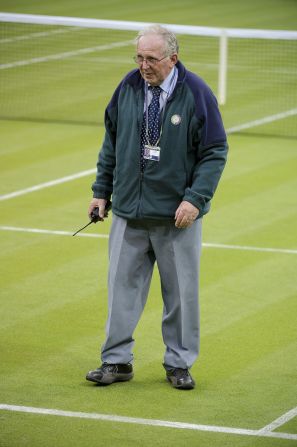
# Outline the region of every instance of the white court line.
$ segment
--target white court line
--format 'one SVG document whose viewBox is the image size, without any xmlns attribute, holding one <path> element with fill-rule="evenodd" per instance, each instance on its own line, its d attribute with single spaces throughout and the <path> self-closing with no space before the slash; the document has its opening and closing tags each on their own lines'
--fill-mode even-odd
<svg viewBox="0 0 297 447">
<path fill-rule="evenodd" d="M 0 404 L 0 410 L 8 411 L 57 416 L 76 418 L 97 420 L 113 422 L 127 423 L 141 425 L 164 427 L 170 428 L 183 429 L 211 432 L 232 434 L 239 435 L 254 436 L 276 438 L 296 440 L 297 439 L 297 435 L 286 433 L 260 432 L 259 430 L 255 430 L 236 428 L 217 426 L 194 424 L 161 420 L 149 419 L 103 414 L 79 412 L 65 411 L 53 409 L 40 408 L 14 405 Z"/>
<path fill-rule="evenodd" d="M 70 181 L 95 173 L 96 173 L 96 168 L 83 171 L 58 179 L 40 184 L 10 193 L 6 194 L 0 196 L 0 201 L 6 200 L 36 191 Z M 230 128 L 226 129 L 226 133 L 230 134 L 231 133 L 239 132 L 241 130 L 247 129 L 253 127 L 280 119 L 297 114 L 297 108 L 291 110 L 267 117 L 247 123 Z"/>
<path fill-rule="evenodd" d="M 297 254 L 297 249 L 268 248 L 266 247 L 244 246 L 238 245 L 218 244 L 214 243 L 203 243 L 202 246 L 206 248 L 213 248 L 235 250 L 249 251 L 266 252 L 279 253 L 290 254 Z M 0 230 L 5 231 L 20 232 L 41 234 L 56 235 L 67 236 L 71 236 L 74 234 L 68 231 L 50 230 L 44 229 L 28 228 L 9 226 L 0 226 Z M 79 233 L 76 235 L 81 237 L 98 238 L 109 238 L 109 235 L 105 234 L 95 233 Z"/>
<path fill-rule="evenodd" d="M 263 433 L 270 432 L 278 428 L 286 423 L 292 419 L 297 416 L 297 407 L 294 408 L 283 415 L 264 427 L 260 430 L 259 429 L 259 433 Z"/>
<path fill-rule="evenodd" d="M 23 195 L 29 193 L 53 186 L 67 182 L 96 173 L 96 169 L 93 169 L 95 168 L 83 171 L 67 176 L 47 182 L 36 185 L 20 190 L 11 193 L 5 194 L 0 196 L 0 201 L 6 200 Z"/>
<path fill-rule="evenodd" d="M 293 254 L 297 254 L 297 249 L 292 249 L 276 248 L 266 247 L 246 246 L 236 245 L 226 244 L 206 243 L 201 244 L 205 247 L 212 248 L 217 248 L 237 250 L 250 251 L 266 252 L 281 253 Z"/>
<path fill-rule="evenodd" d="M 295 115 L 297 114 L 297 108 L 289 110 L 280 113 L 265 117 L 252 121 L 239 125 L 226 129 L 226 133 L 230 134 L 233 133 L 248 129 L 254 127 L 269 123 Z"/>
<path fill-rule="evenodd" d="M 71 28 L 63 29 L 57 29 L 49 31 L 38 32 L 30 33 L 23 35 L 13 37 L 9 38 L 0 39 L 0 44 L 6 43 L 10 43 L 18 41 L 30 40 L 33 38 L 47 37 L 56 34 L 62 34 L 74 31 L 81 29 L 77 27 L 69 27 Z"/>
<path fill-rule="evenodd" d="M 94 47 L 86 48 L 55 54 L 53 54 L 41 57 L 32 58 L 30 59 L 17 61 L 0 65 L 0 70 L 14 68 L 14 67 L 25 66 L 37 63 L 47 62 L 53 60 L 59 60 L 77 56 L 83 54 L 89 54 L 94 52 L 108 50 L 113 48 L 117 48 L 127 46 L 133 44 L 133 41 L 129 40 L 130 41 L 116 42 L 109 44 L 96 46 Z"/>
<path fill-rule="evenodd" d="M 65 236 L 72 236 L 74 232 L 54 230 L 38 229 L 29 228 L 25 228 L 9 226 L 0 226 L 0 230 L 6 231 L 19 232 L 31 233 L 40 234 L 58 235 Z M 105 234 L 83 233 L 79 233 L 74 237 L 79 237 L 100 238 L 109 238 L 109 235 Z"/>
</svg>

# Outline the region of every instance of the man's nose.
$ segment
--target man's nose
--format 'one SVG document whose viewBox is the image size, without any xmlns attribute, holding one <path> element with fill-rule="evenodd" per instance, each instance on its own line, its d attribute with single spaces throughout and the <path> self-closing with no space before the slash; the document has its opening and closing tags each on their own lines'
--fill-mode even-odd
<svg viewBox="0 0 297 447">
<path fill-rule="evenodd" d="M 149 64 L 146 59 L 143 59 L 142 63 L 142 67 L 144 68 L 148 68 L 149 66 Z"/>
</svg>

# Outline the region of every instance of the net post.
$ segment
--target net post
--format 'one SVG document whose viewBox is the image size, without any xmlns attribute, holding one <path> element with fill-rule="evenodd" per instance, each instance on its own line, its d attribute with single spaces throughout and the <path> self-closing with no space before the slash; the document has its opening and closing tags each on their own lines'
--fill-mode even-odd
<svg viewBox="0 0 297 447">
<path fill-rule="evenodd" d="M 227 32 L 224 28 L 221 31 L 219 47 L 219 62 L 218 85 L 218 101 L 220 105 L 224 105 L 226 103 L 227 95 L 227 78 L 228 56 L 228 39 Z"/>
</svg>

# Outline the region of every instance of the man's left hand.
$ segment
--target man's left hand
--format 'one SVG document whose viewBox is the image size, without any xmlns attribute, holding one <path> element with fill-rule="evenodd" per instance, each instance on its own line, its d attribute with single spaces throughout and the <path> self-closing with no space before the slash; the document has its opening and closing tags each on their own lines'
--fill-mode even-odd
<svg viewBox="0 0 297 447">
<path fill-rule="evenodd" d="M 190 202 L 186 201 L 182 201 L 178 208 L 177 209 L 175 215 L 175 226 L 178 228 L 186 228 L 190 227 L 198 216 L 199 214 L 199 210 L 193 205 Z"/>
</svg>

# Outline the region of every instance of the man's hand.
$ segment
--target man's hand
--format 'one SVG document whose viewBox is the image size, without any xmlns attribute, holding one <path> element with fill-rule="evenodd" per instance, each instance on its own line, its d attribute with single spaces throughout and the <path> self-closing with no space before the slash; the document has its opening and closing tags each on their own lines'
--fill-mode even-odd
<svg viewBox="0 0 297 447">
<path fill-rule="evenodd" d="M 178 228 L 185 228 L 190 227 L 199 214 L 199 210 L 193 205 L 190 202 L 186 201 L 182 201 L 178 208 L 177 209 L 175 215 L 175 226 Z"/>
<path fill-rule="evenodd" d="M 103 219 L 103 221 L 105 216 L 106 218 L 105 208 L 107 201 L 108 200 L 102 199 L 98 199 L 94 198 L 91 202 L 88 210 L 88 214 L 90 219 L 91 219 L 91 214 L 94 209 L 94 208 L 98 207 L 99 209 L 99 217 Z"/>
</svg>

